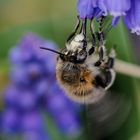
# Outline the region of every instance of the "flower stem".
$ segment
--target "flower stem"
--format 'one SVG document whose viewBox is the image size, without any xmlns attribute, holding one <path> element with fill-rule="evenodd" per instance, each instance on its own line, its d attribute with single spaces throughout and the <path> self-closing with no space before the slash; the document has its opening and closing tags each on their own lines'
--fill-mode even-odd
<svg viewBox="0 0 140 140">
<path fill-rule="evenodd" d="M 118 59 L 115 61 L 115 70 L 119 73 L 133 77 L 138 78 L 140 78 L 140 66 L 126 62 Z"/>
</svg>

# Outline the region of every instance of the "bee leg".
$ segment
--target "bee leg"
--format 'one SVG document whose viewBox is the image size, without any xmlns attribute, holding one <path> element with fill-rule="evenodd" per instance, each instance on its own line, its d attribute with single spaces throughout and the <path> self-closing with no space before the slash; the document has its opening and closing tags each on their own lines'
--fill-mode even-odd
<svg viewBox="0 0 140 140">
<path fill-rule="evenodd" d="M 94 84 L 98 87 L 99 86 L 105 89 L 106 90 L 108 90 L 113 84 L 115 80 L 116 74 L 114 70 L 112 69 L 106 69 L 105 73 L 103 74 L 97 75 L 95 78 L 95 83 Z"/>
<path fill-rule="evenodd" d="M 93 22 L 92 24 L 93 20 L 92 18 L 90 21 L 90 30 L 92 37 L 92 46 L 89 50 L 88 52 L 90 56 L 92 54 L 95 52 L 96 41 L 96 38 L 93 27 Z"/>
<path fill-rule="evenodd" d="M 105 39 L 103 30 L 104 22 L 105 17 L 103 16 L 101 16 L 98 21 L 99 23 L 99 31 L 96 33 L 99 41 L 99 46 L 101 46 L 105 44 L 105 42 L 104 37 Z"/>
<path fill-rule="evenodd" d="M 69 36 L 67 40 L 67 42 L 68 42 L 73 38 L 77 31 L 80 25 L 80 20 L 78 15 L 77 18 L 78 19 L 75 27 L 73 31 Z"/>
<path fill-rule="evenodd" d="M 86 18 L 82 20 L 82 25 L 80 30 L 80 34 L 82 34 L 84 36 L 83 45 L 85 48 L 86 50 L 87 43 L 86 34 L 87 22 L 87 18 Z"/>
<path fill-rule="evenodd" d="M 113 68 L 114 66 L 115 59 L 116 55 L 115 49 L 113 48 L 112 48 L 109 54 L 107 63 L 106 64 L 106 69 L 105 67 L 106 71 L 105 73 L 106 75 L 106 85 L 105 90 L 109 89 L 112 85 L 114 82 L 116 75 L 116 73 Z"/>
<path fill-rule="evenodd" d="M 86 18 L 82 20 L 82 24 L 81 28 L 80 33 L 84 35 L 86 39 L 86 30 L 87 22 L 87 18 Z"/>
<path fill-rule="evenodd" d="M 99 30 L 97 34 L 97 35 L 99 42 L 99 59 L 95 64 L 95 66 L 100 66 L 104 61 L 106 57 L 105 41 L 104 37 L 103 28 L 103 22 L 105 17 L 104 16 L 101 16 L 100 20 L 99 18 Z"/>
<path fill-rule="evenodd" d="M 115 48 L 112 48 L 110 51 L 108 58 L 108 60 L 106 64 L 106 66 L 108 69 L 112 69 L 114 66 L 114 62 L 116 57 L 116 53 Z"/>
<path fill-rule="evenodd" d="M 105 90 L 109 89 L 113 84 L 115 80 L 116 75 L 116 71 L 115 73 L 114 69 L 110 69 L 106 70 L 106 79 L 105 86 Z"/>
<path fill-rule="evenodd" d="M 106 56 L 106 50 L 104 45 L 100 46 L 99 47 L 99 59 L 94 65 L 98 67 L 103 63 L 104 63 Z"/>
<path fill-rule="evenodd" d="M 116 75 L 116 74 L 113 68 L 114 67 L 114 63 L 116 55 L 115 50 L 116 49 L 112 48 L 109 54 L 108 61 L 103 65 L 105 65 L 104 68 L 105 71 L 104 72 L 100 74 L 95 77 L 96 81 L 95 79 L 96 83 L 95 81 L 96 85 L 97 85 L 102 87 L 106 90 L 110 88 L 114 82 Z"/>
</svg>

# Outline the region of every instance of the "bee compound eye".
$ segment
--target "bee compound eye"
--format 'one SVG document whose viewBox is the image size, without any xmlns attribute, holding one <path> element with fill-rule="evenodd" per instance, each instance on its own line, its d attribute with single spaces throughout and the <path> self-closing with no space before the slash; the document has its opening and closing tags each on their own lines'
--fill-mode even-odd
<svg viewBox="0 0 140 140">
<path fill-rule="evenodd" d="M 84 77 L 80 77 L 80 82 L 83 82 L 81 83 L 86 82 L 85 78 Z"/>
<path fill-rule="evenodd" d="M 58 56 L 62 59 L 61 60 L 65 61 L 65 56 L 60 54 L 60 56 Z"/>
<path fill-rule="evenodd" d="M 84 53 L 84 51 L 80 51 L 80 53 L 78 54 L 83 55 Z"/>
<path fill-rule="evenodd" d="M 81 62 L 85 60 L 87 56 L 87 52 L 83 50 L 79 52 L 77 56 L 77 61 Z"/>
</svg>

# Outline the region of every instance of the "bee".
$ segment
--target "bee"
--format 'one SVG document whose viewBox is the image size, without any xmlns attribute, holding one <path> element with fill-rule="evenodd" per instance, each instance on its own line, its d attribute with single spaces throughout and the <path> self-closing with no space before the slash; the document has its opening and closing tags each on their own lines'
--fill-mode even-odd
<svg viewBox="0 0 140 140">
<path fill-rule="evenodd" d="M 114 48 L 111 49 L 108 55 L 106 54 L 105 41 L 102 29 L 102 23 L 103 17 L 102 19 L 101 17 L 99 30 L 97 35 L 99 39 L 96 39 L 96 36 L 93 30 L 92 23 L 92 19 L 90 22 L 90 30 L 92 38 L 92 41 L 87 41 L 86 33 L 87 19 L 82 20 L 82 22 L 78 17 L 78 21 L 76 26 L 74 30 L 70 36 L 68 38 L 65 46 L 60 52 L 47 48 L 41 47 L 41 49 L 45 49 L 53 52 L 59 54 L 57 59 L 56 70 L 56 77 L 61 87 L 66 91 L 66 95 L 76 102 L 89 104 L 90 103 L 94 103 L 98 101 L 105 95 L 106 91 L 107 90 L 111 87 L 114 82 L 116 73 L 115 72 L 113 68 L 114 66 L 115 58 L 116 54 Z M 98 47 L 97 44 L 97 40 L 98 40 Z M 80 31 L 78 32 L 79 27 Z M 81 24 L 81 29 L 80 27 Z"/>
</svg>

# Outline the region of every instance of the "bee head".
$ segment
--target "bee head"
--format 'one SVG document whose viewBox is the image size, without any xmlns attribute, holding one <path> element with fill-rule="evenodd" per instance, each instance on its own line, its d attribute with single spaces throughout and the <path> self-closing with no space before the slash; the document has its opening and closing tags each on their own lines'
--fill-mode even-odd
<svg viewBox="0 0 140 140">
<path fill-rule="evenodd" d="M 87 54 L 86 49 L 78 49 L 75 51 L 64 49 L 63 51 L 62 49 L 62 54 L 65 54 L 63 55 L 60 54 L 60 58 L 64 61 L 66 61 L 74 63 L 83 63 L 87 57 Z"/>
<path fill-rule="evenodd" d="M 73 40 L 69 43 L 67 43 L 65 48 L 63 49 L 61 53 L 65 55 L 60 55 L 60 58 L 65 61 L 68 61 L 74 63 L 83 63 L 87 57 L 86 45 L 85 42 L 83 34 L 79 34 L 75 36 Z"/>
<path fill-rule="evenodd" d="M 53 50 L 49 48 L 39 47 L 42 49 L 43 49 L 59 54 L 60 59 L 64 61 L 75 63 L 82 63 L 86 60 L 87 56 L 86 45 L 83 34 L 79 34 L 75 36 L 73 40 L 69 43 L 67 43 L 65 48 L 60 52 L 59 52 L 55 50 Z"/>
</svg>

